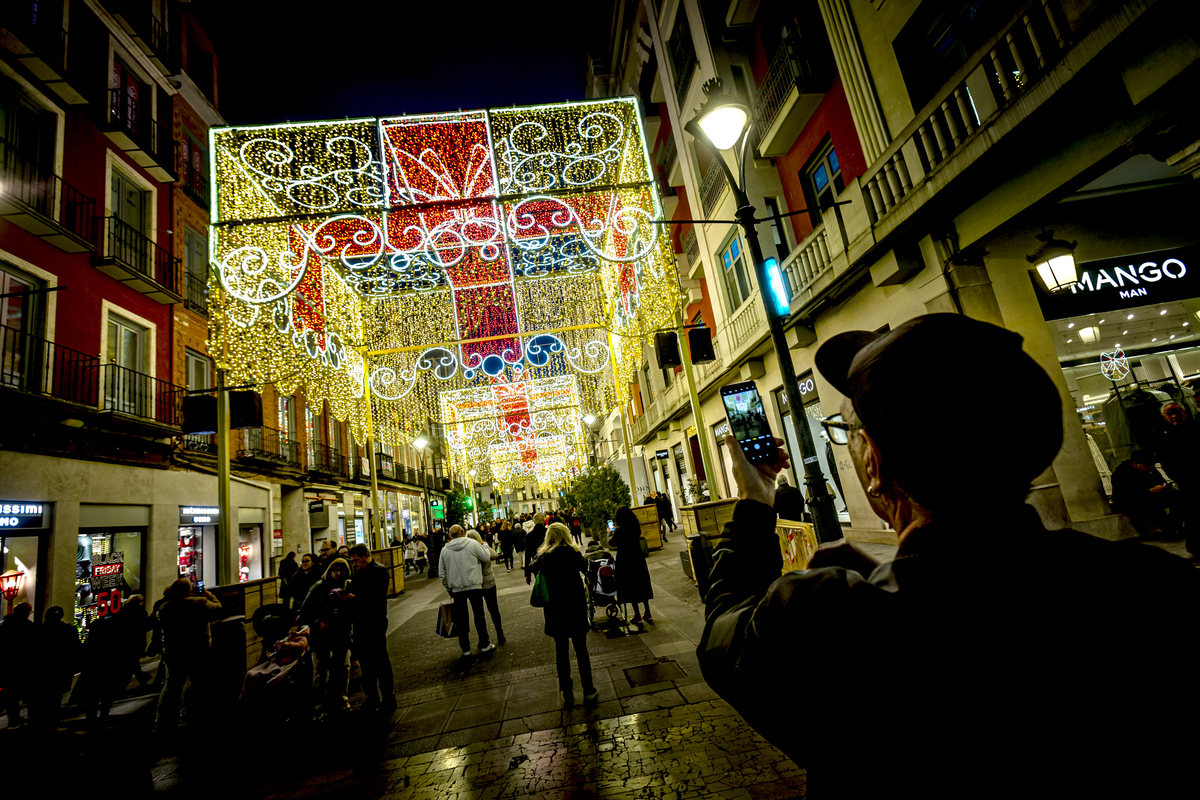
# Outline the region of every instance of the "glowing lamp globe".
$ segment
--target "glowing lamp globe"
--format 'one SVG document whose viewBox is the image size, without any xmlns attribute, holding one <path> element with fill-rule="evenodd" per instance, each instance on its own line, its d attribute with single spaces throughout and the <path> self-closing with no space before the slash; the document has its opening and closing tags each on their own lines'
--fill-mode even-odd
<svg viewBox="0 0 1200 800">
<path fill-rule="evenodd" d="M 477 469 L 472 468 L 474 469 L 469 470 L 469 476 L 473 477 L 477 475 Z"/>
<path fill-rule="evenodd" d="M 698 120 L 699 125 L 714 146 L 721 150 L 732 148 L 740 139 L 748 119 L 748 114 L 745 108 L 737 104 L 729 104 L 713 108 L 705 113 Z"/>
<path fill-rule="evenodd" d="M 21 590 L 25 576 L 24 571 L 10 570 L 0 575 L 0 591 L 7 602 L 8 606 L 8 610 L 11 614 L 14 600 Z"/>
<path fill-rule="evenodd" d="M 596 415 L 588 414 L 583 416 L 582 420 L 586 425 L 590 425 L 594 424 L 596 420 Z"/>
<path fill-rule="evenodd" d="M 1053 230 L 1037 234 L 1037 238 L 1044 243 L 1035 254 L 1026 257 L 1028 262 L 1034 264 L 1039 277 L 1047 291 L 1054 293 L 1070 289 L 1078 283 L 1078 273 L 1074 253 L 1077 242 L 1070 242 L 1053 238 Z"/>
<path fill-rule="evenodd" d="M 412 442 L 413 446 L 419 450 L 423 450 L 428 444 L 428 440 L 425 436 L 420 436 Z"/>
</svg>

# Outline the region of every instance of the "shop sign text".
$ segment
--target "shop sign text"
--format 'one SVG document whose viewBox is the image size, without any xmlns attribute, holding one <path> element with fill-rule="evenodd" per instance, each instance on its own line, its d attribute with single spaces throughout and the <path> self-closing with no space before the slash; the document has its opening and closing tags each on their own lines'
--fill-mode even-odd
<svg viewBox="0 0 1200 800">
<path fill-rule="evenodd" d="M 1079 282 L 1068 291 L 1052 294 L 1042 291 L 1036 277 L 1031 273 L 1031 278 L 1038 287 L 1038 299 L 1047 320 L 1061 319 L 1143 305 L 1188 299 L 1200 295 L 1200 285 L 1189 266 L 1196 264 L 1197 246 L 1191 246 L 1078 263 Z"/>
<path fill-rule="evenodd" d="M 17 501 L 0 502 L 0 529 L 39 528 L 46 528 L 46 504 Z"/>
</svg>

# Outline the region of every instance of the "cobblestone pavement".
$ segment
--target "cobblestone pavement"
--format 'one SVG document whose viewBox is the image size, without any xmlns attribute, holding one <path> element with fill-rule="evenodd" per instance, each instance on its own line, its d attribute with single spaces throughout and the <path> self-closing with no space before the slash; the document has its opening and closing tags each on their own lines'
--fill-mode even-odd
<svg viewBox="0 0 1200 800">
<path fill-rule="evenodd" d="M 564 707 L 556 679 L 553 641 L 544 635 L 541 610 L 530 607 L 522 570 L 499 570 L 497 587 L 507 643 L 481 656 L 473 630 L 474 656 L 463 659 L 455 641 L 434 635 L 437 606 L 447 598 L 438 580 L 410 575 L 405 594 L 389 603 L 389 646 L 397 681 L 397 711 L 387 721 L 357 713 L 312 729 L 297 746 L 262 759 L 290 767 L 240 780 L 241 795 L 259 798 L 324 797 L 375 797 L 456 800 L 471 798 L 779 798 L 804 796 L 805 772 L 767 743 L 704 683 L 694 651 L 703 627 L 702 608 L 695 585 L 682 573 L 682 535 L 648 558 L 656 598 L 651 603 L 654 623 L 638 625 L 608 620 L 603 610 L 597 610 L 598 629 L 587 636 L 599 702 L 593 707 Z M 154 771 L 159 789 L 185 785 L 198 778 L 184 761 L 162 760 Z M 363 701 L 352 681 L 352 704 Z M 578 701 L 582 694 L 577 672 L 573 671 Z"/>
</svg>

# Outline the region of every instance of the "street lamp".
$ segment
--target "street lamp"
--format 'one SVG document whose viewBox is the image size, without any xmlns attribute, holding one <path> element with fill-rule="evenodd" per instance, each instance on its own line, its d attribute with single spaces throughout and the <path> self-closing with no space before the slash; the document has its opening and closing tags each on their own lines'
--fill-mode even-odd
<svg viewBox="0 0 1200 800">
<path fill-rule="evenodd" d="M 477 527 L 479 522 L 478 509 L 476 504 L 474 495 L 475 483 L 475 477 L 478 472 L 476 468 L 471 468 L 468 473 L 470 479 L 470 500 L 468 505 L 472 510 L 472 515 L 473 525 Z"/>
<path fill-rule="evenodd" d="M 1047 291 L 1054 293 L 1072 288 L 1078 284 L 1078 273 L 1074 255 L 1077 241 L 1068 242 L 1064 240 L 1053 238 L 1053 229 L 1035 235 L 1043 244 L 1033 255 L 1025 256 L 1028 262 L 1035 265 L 1036 270 Z"/>
<path fill-rule="evenodd" d="M 20 592 L 24 581 L 25 575 L 24 571 L 10 570 L 0 575 L 0 591 L 7 602 L 7 613 L 12 613 L 13 609 L 13 601 Z"/>
<path fill-rule="evenodd" d="M 775 263 L 768 264 L 762 254 L 756 227 L 755 209 L 745 192 L 746 151 L 753 126 L 746 105 L 736 97 L 721 91 L 722 84 L 720 78 L 712 78 L 703 86 L 705 99 L 695 117 L 683 127 L 711 152 L 717 165 L 724 171 L 737 207 L 735 218 L 740 226 L 753 262 L 756 280 L 789 401 L 796 404 L 802 417 L 801 395 L 783 326 L 783 317 L 790 313 L 785 304 L 773 301 L 771 268 Z M 802 459 L 804 475 L 815 532 L 820 543 L 843 539 L 832 496 L 828 492 L 811 432 L 807 424 L 797 424 L 797 431 Z M 740 181 L 735 179 L 721 151 L 737 147 L 740 141 L 740 156 L 737 160 Z"/>
<path fill-rule="evenodd" d="M 424 435 L 419 435 L 412 443 L 417 450 L 419 454 L 421 464 L 422 480 L 422 491 L 424 511 L 425 529 L 425 535 L 429 537 L 432 533 L 432 528 L 429 505 L 428 482 L 428 472 L 426 462 L 426 451 L 429 441 Z"/>
</svg>

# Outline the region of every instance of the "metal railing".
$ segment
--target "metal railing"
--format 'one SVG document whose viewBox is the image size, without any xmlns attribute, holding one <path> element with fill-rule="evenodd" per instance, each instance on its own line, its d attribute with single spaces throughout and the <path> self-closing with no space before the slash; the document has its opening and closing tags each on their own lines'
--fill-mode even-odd
<svg viewBox="0 0 1200 800">
<path fill-rule="evenodd" d="M 163 22 L 151 14 L 150 19 L 150 47 L 161 60 L 166 61 L 170 52 L 170 40 L 167 29 Z"/>
<path fill-rule="evenodd" d="M 0 387 L 35 395 L 50 397 L 69 402 L 92 406 L 96 406 L 100 361 L 98 357 L 68 348 L 11 327 L 0 325 Z"/>
<path fill-rule="evenodd" d="M 204 274 L 198 274 L 190 270 L 185 271 L 185 288 L 184 303 L 187 308 L 204 316 L 208 316 L 208 292 L 207 288 L 208 278 L 206 267 Z"/>
<path fill-rule="evenodd" d="M 125 415 L 173 426 L 179 426 L 181 414 L 181 401 L 186 392 L 185 388 L 114 363 L 101 364 L 102 375 L 103 409 Z"/>
<path fill-rule="evenodd" d="M 683 106 L 694 73 L 698 65 L 695 47 L 686 11 L 681 5 L 677 13 L 670 40 L 667 45 L 671 55 L 671 62 L 675 69 L 674 86 L 679 105 Z"/>
<path fill-rule="evenodd" d="M 656 157 L 656 165 L 662 169 L 663 173 L 664 183 L 668 182 L 670 173 L 678 156 L 677 144 L 673 135 L 666 136 L 658 150 Z"/>
<path fill-rule="evenodd" d="M 765 135 L 777 117 L 793 88 L 801 87 L 804 83 L 813 81 L 816 77 L 810 64 L 803 54 L 803 47 L 796 32 L 792 31 L 776 53 L 756 94 L 753 104 L 753 114 L 760 137 Z"/>
<path fill-rule="evenodd" d="M 824 223 L 809 234 L 797 249 L 794 256 L 788 258 L 783 267 L 783 275 L 789 299 L 793 299 L 834 266 Z"/>
<path fill-rule="evenodd" d="M 113 260 L 130 269 L 151 279 L 177 295 L 180 289 L 181 260 L 154 242 L 136 228 L 114 216 L 102 217 L 104 235 L 101 247 L 100 258 Z"/>
<path fill-rule="evenodd" d="M 727 327 L 729 332 L 730 342 L 735 352 L 750 341 L 756 339 L 765 334 L 767 327 L 762 302 L 758 293 L 755 289 L 737 311 L 729 318 Z"/>
<path fill-rule="evenodd" d="M 724 170 L 714 161 L 710 165 L 701 183 L 699 191 L 705 216 L 709 216 L 716 207 L 723 191 L 728 183 Z M 722 157 L 718 155 L 714 158 Z"/>
<path fill-rule="evenodd" d="M 239 438 L 239 446 L 236 456 L 242 458 L 275 463 L 283 465 L 296 466 L 300 465 L 300 447 L 298 442 L 284 437 L 279 430 L 265 426 L 242 429 Z"/>
<path fill-rule="evenodd" d="M 45 64 L 61 74 L 65 65 L 67 32 L 62 25 L 61 3 L 57 15 L 49 13 L 48 3 L 37 0 L 5 0 L 0 5 L 0 28 L 5 28 L 9 34 Z"/>
<path fill-rule="evenodd" d="M 981 119 L 977 107 L 987 101 L 985 107 L 1001 111 L 1009 107 L 1055 64 L 1067 50 L 1059 0 L 1039 0 L 1029 3 L 956 73 L 957 77 L 946 84 L 862 176 L 861 184 L 876 222 L 908 197 L 923 177 L 946 164 L 988 119 Z M 973 97 L 967 81 L 979 69 L 983 69 L 991 97 Z M 914 165 L 906 162 L 903 150 L 907 149 L 919 162 Z M 915 171 L 918 177 L 915 184 L 912 175 Z"/>
<path fill-rule="evenodd" d="M 210 197 L 208 176 L 201 170 L 194 169 L 189 165 L 185 164 L 179 182 L 185 194 L 207 211 L 209 206 Z"/>
<path fill-rule="evenodd" d="M 694 266 L 700 255 L 699 245 L 696 230 L 694 225 L 689 225 L 685 232 L 681 235 L 681 243 L 686 260 L 687 265 L 689 269 Z"/>
<path fill-rule="evenodd" d="M 183 449 L 194 452 L 204 453 L 213 455 L 217 455 L 217 438 L 216 434 L 186 434 L 181 437 Z"/>
<path fill-rule="evenodd" d="M 124 133 L 142 150 L 152 155 L 157 165 L 173 175 L 176 169 L 176 143 L 172 137 L 170 127 L 151 117 L 150 113 L 151 105 L 140 101 L 140 92 L 149 92 L 150 88 L 138 86 L 137 91 L 130 92 L 133 87 L 108 88 L 107 121 L 110 126 Z"/>
<path fill-rule="evenodd" d="M 38 159 L 23 152 L 5 139 L 0 138 L 0 193 L 11 197 L 74 234 L 95 246 L 97 225 L 95 199 L 87 196 L 58 176 L 45 169 Z"/>
<path fill-rule="evenodd" d="M 379 477 L 395 478 L 395 466 L 393 457 L 381 452 L 375 452 L 375 463 L 379 472 Z"/>
<path fill-rule="evenodd" d="M 346 472 L 345 460 L 340 450 L 320 443 L 309 443 L 309 459 L 308 468 L 309 472 L 345 476 Z"/>
</svg>

